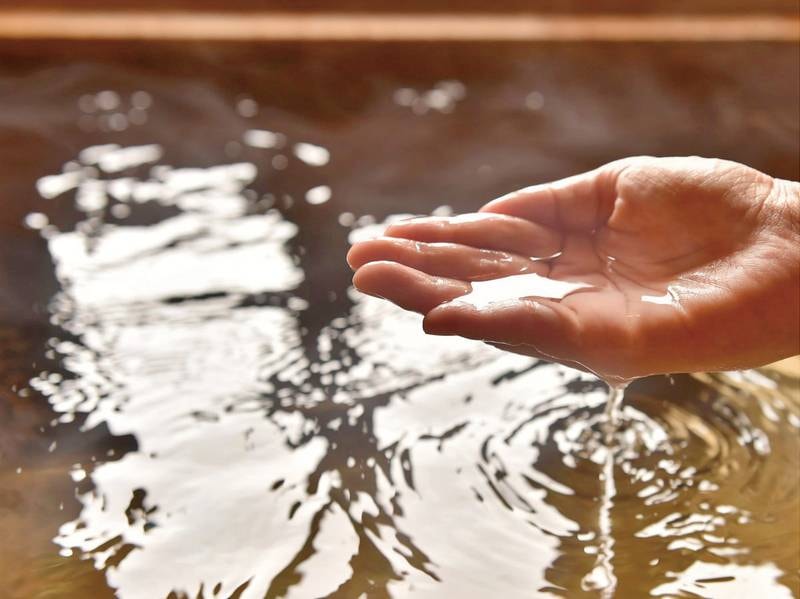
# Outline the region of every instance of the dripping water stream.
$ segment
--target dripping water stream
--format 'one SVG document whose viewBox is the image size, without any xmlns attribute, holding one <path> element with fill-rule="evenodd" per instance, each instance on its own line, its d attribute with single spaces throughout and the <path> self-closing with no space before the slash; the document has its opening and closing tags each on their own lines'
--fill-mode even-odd
<svg viewBox="0 0 800 599">
<path fill-rule="evenodd" d="M 611 514 L 617 492 L 614 476 L 614 472 L 616 448 L 614 446 L 616 433 L 621 423 L 624 395 L 629 381 L 607 382 L 608 394 L 604 409 L 602 426 L 605 455 L 600 476 L 602 485 L 598 515 L 598 531 L 599 543 L 597 560 L 595 566 L 582 580 L 582 588 L 587 591 L 599 591 L 603 599 L 609 599 L 614 596 L 617 586 L 617 578 L 614 573 L 613 559 L 614 555 L 614 542 Z"/>
</svg>

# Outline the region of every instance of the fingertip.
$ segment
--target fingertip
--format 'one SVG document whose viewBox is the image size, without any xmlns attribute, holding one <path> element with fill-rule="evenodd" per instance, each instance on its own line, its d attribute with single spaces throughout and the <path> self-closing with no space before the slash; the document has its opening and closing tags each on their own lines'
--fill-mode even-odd
<svg viewBox="0 0 800 599">
<path fill-rule="evenodd" d="M 544 183 L 523 188 L 504 195 L 489 202 L 481 208 L 479 212 L 516 217 L 549 227 L 559 227 L 559 219 L 552 190 L 555 183 Z"/>
<path fill-rule="evenodd" d="M 414 217 L 416 218 L 406 219 L 388 224 L 384 230 L 384 234 L 391 237 L 392 231 L 402 230 L 403 228 L 407 227 L 409 223 L 412 223 L 418 220 L 418 217 Z"/>
<path fill-rule="evenodd" d="M 346 255 L 346 261 L 351 270 L 355 271 L 364 264 L 360 259 L 361 250 L 359 249 L 361 244 L 356 243 L 349 249 Z"/>
<path fill-rule="evenodd" d="M 363 293 L 388 300 L 405 309 L 424 314 L 439 304 L 469 293 L 471 287 L 468 282 L 442 277 L 432 276 L 415 269 L 396 262 L 386 261 L 377 261 L 368 263 L 358 269 L 353 278 L 354 287 Z"/>
<path fill-rule="evenodd" d="M 385 236 L 405 239 L 413 237 L 413 233 L 416 227 L 423 225 L 430 224 L 431 220 L 430 217 L 414 217 L 414 218 L 390 224 L 386 228 L 384 232 Z"/>
<path fill-rule="evenodd" d="M 504 214 L 510 214 L 507 210 L 509 204 L 518 201 L 519 196 L 525 192 L 528 188 L 518 190 L 508 193 L 489 201 L 478 210 L 479 213 Z"/>
<path fill-rule="evenodd" d="M 433 335 L 456 335 L 463 327 L 461 326 L 467 313 L 476 311 L 475 308 L 464 302 L 454 300 L 435 307 L 426 314 L 423 320 L 423 329 L 425 333 Z"/>
<path fill-rule="evenodd" d="M 376 292 L 380 282 L 392 270 L 391 263 L 385 262 L 370 262 L 357 268 L 352 279 L 355 288 L 363 293 L 380 297 Z"/>
<path fill-rule="evenodd" d="M 387 261 L 386 251 L 381 251 L 382 243 L 387 242 L 386 238 L 378 237 L 356 242 L 350 249 L 347 254 L 347 262 L 354 271 L 372 262 Z"/>
</svg>

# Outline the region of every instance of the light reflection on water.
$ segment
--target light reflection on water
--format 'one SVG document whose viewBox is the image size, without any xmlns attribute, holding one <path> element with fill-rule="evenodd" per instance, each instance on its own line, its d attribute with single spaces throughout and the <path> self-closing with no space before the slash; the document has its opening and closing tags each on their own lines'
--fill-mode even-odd
<svg viewBox="0 0 800 599">
<path fill-rule="evenodd" d="M 71 189 L 86 219 L 69 232 L 42 223 L 62 289 L 52 303 L 53 319 L 64 329 L 64 339 L 53 343 L 71 377 L 33 381 L 65 422 L 86 413 L 85 429 L 105 423 L 114 435 L 135 435 L 138 448 L 117 460 L 76 466 L 82 510 L 78 520 L 64 523 L 55 540 L 64 553 L 90 558 L 122 599 L 164 597 L 172 591 L 190 596 L 293 597 L 504 597 L 609 595 L 626 596 L 744 596 L 756 588 L 769 597 L 790 597 L 798 575 L 784 566 L 796 561 L 797 545 L 773 540 L 797 531 L 798 404 L 759 372 L 706 376 L 673 402 L 633 390 L 623 410 L 623 424 L 610 448 L 602 443 L 603 387 L 586 374 L 504 353 L 472 341 L 423 336 L 416 316 L 350 290 L 351 309 L 321 328 L 310 351 L 298 315 L 315 307 L 293 293 L 305 275 L 286 245 L 298 230 L 276 210 L 263 210 L 248 189 L 257 172 L 252 163 L 176 169 L 162 164 L 162 149 L 155 145 L 126 148 L 111 145 L 86 149 L 63 173 L 40 180 L 41 195 L 60 201 Z M 149 226 L 105 225 L 103 211 L 147 203 L 163 204 L 166 216 Z M 289 139 L 298 158 L 310 166 L 328 163 L 327 149 Z M 271 147 L 283 135 L 262 131 L 244 140 L 254 147 Z M 364 225 L 353 236 L 371 234 L 381 225 Z"/>
</svg>

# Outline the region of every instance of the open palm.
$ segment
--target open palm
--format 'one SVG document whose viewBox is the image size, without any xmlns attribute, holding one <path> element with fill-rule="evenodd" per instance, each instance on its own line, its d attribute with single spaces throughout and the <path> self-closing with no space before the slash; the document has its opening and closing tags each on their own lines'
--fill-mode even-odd
<svg viewBox="0 0 800 599">
<path fill-rule="evenodd" d="M 520 190 L 485 205 L 479 213 L 452 217 L 417 218 L 388 226 L 384 237 L 355 244 L 348 255 L 356 288 L 425 315 L 425 332 L 481 339 L 502 348 L 590 370 L 606 378 L 629 378 L 653 373 L 727 369 L 761 364 L 797 352 L 800 252 L 797 227 L 799 205 L 797 185 L 773 178 L 737 163 L 697 158 L 641 158 L 618 161 L 590 172 L 553 183 Z M 583 284 L 583 288 L 560 299 L 527 296 L 510 298 L 482 307 L 454 300 L 471 292 L 471 282 L 498 278 L 532 272 L 551 279 Z"/>
</svg>

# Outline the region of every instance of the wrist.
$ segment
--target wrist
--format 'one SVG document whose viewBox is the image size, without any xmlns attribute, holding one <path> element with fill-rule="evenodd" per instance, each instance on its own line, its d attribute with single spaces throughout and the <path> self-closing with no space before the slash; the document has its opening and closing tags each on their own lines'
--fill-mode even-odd
<svg viewBox="0 0 800 599">
<path fill-rule="evenodd" d="M 800 235 L 800 182 L 786 180 L 775 178 L 773 188 L 770 199 L 781 219 L 781 224 L 785 229 L 790 242 L 797 243 Z"/>
<path fill-rule="evenodd" d="M 784 356 L 790 356 L 800 353 L 800 183 L 776 178 L 775 183 L 776 202 L 781 217 L 780 230 L 779 234 L 784 243 L 785 253 L 782 258 L 786 265 L 782 296 L 786 299 L 783 303 L 788 309 L 784 315 L 786 319 L 784 324 L 786 333 L 784 341 Z"/>
</svg>

